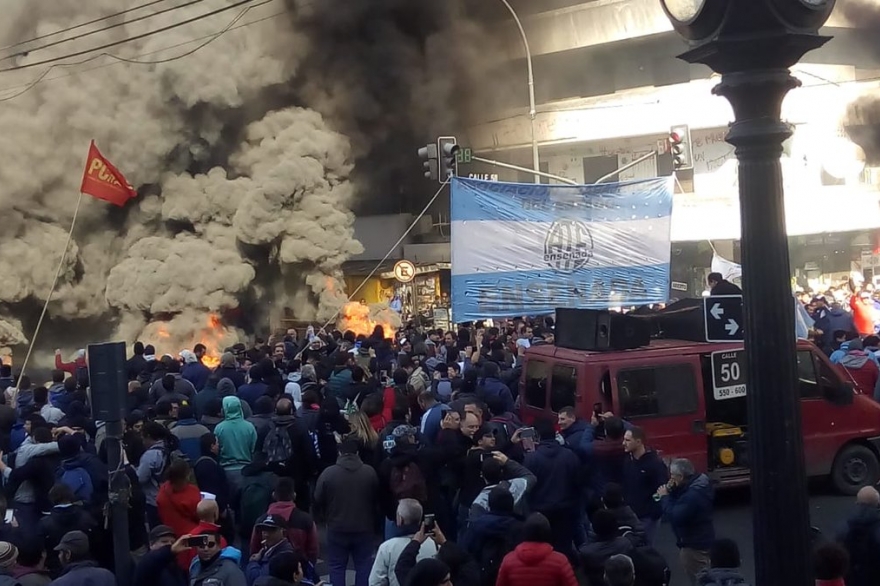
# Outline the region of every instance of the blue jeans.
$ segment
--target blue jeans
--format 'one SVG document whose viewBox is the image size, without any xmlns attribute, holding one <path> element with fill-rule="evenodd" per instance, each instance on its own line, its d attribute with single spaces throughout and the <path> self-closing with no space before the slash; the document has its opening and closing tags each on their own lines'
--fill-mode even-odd
<svg viewBox="0 0 880 586">
<path fill-rule="evenodd" d="M 332 586 L 346 586 L 346 570 L 351 556 L 356 574 L 355 586 L 368 586 L 369 578 L 373 562 L 373 535 L 369 532 L 344 532 L 327 530 L 327 560 L 329 571 L 330 582 Z"/>
</svg>

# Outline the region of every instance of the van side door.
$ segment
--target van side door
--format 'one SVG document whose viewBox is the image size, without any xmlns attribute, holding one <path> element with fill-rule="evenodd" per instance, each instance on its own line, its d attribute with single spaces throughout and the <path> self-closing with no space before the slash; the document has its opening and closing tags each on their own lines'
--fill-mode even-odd
<svg viewBox="0 0 880 586">
<path fill-rule="evenodd" d="M 798 347 L 797 354 L 798 391 L 801 402 L 802 426 L 806 471 L 809 476 L 827 475 L 831 470 L 836 454 L 852 435 L 852 422 L 856 421 L 852 406 L 835 404 L 826 398 L 826 387 L 839 383 L 835 371 L 826 358 L 809 349 Z"/>
<path fill-rule="evenodd" d="M 614 403 L 618 408 L 616 414 L 646 431 L 649 447 L 657 450 L 664 459 L 675 458 L 688 458 L 699 472 L 707 471 L 708 450 L 705 415 L 705 405 L 699 355 L 685 355 L 652 359 L 650 364 L 629 363 L 623 362 L 611 366 L 611 374 Z"/>
</svg>

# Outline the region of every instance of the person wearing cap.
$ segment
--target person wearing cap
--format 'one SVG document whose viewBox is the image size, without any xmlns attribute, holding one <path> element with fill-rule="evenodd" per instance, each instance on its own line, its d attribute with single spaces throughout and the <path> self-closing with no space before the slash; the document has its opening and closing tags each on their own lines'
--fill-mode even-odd
<svg viewBox="0 0 880 586">
<path fill-rule="evenodd" d="M 21 586 L 15 578 L 13 574 L 13 569 L 16 564 L 19 552 L 16 546 L 8 542 L 0 541 L 0 586 Z"/>
<path fill-rule="evenodd" d="M 295 500 L 298 496 L 294 488 L 294 481 L 289 478 L 283 477 L 278 479 L 273 492 L 273 502 L 267 510 L 267 514 L 277 515 L 284 519 L 287 526 L 286 531 L 287 537 L 294 549 L 303 552 L 312 564 L 317 563 L 319 548 L 319 539 L 316 525 L 311 515 L 297 507 Z M 262 537 L 258 527 L 255 527 L 250 540 L 250 553 L 257 553 L 261 548 Z"/>
<path fill-rule="evenodd" d="M 366 586 L 372 564 L 372 545 L 374 521 L 374 513 L 379 496 L 377 475 L 373 468 L 364 464 L 358 456 L 358 443 L 351 439 L 345 439 L 338 446 L 339 455 L 337 463 L 323 471 L 317 481 L 314 497 L 314 503 L 317 510 L 323 512 L 327 523 L 327 558 L 330 571 L 330 582 L 335 585 L 344 584 L 349 558 L 353 558 L 356 575 L 356 586 Z"/>
<path fill-rule="evenodd" d="M 188 540 L 191 535 L 185 535 L 178 538 L 171 527 L 164 525 L 160 525 L 149 531 L 149 552 L 142 557 L 135 568 L 132 586 L 187 586 L 187 575 L 177 562 L 176 556 L 189 550 Z"/>
<path fill-rule="evenodd" d="M 197 546 L 197 554 L 191 563 L 189 573 L 190 579 L 189 586 L 206 586 L 215 584 L 225 586 L 247 586 L 246 577 L 240 568 L 241 554 L 240 550 L 230 546 L 222 547 L 219 527 L 200 531 L 199 535 L 207 536 L 207 541 Z"/>
<path fill-rule="evenodd" d="M 250 557 L 246 570 L 246 576 L 249 586 L 253 586 L 254 582 L 260 577 L 269 575 L 269 565 L 273 557 L 280 554 L 294 551 L 293 547 L 286 537 L 287 524 L 282 516 L 277 514 L 267 514 L 260 517 L 255 525 L 255 529 L 261 536 L 261 549 Z"/>
<path fill-rule="evenodd" d="M 55 586 L 117 586 L 115 575 L 108 570 L 100 567 L 90 556 L 90 548 L 88 536 L 81 531 L 77 530 L 66 533 L 54 550 L 58 553 L 62 566 L 61 574 L 50 585 Z"/>
</svg>

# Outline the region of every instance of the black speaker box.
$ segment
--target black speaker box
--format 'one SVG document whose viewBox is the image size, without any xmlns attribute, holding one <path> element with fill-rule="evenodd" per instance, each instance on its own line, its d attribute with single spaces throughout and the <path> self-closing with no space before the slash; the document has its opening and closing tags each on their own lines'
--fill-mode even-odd
<svg viewBox="0 0 880 586">
<path fill-rule="evenodd" d="M 556 312 L 555 343 L 558 347 L 590 351 L 613 350 L 624 350 L 642 347 L 650 344 L 650 323 L 647 319 L 601 310 L 571 309 L 558 308 Z"/>
<path fill-rule="evenodd" d="M 126 355 L 125 344 L 122 342 L 88 345 L 88 360 L 90 384 L 90 395 L 94 420 L 119 421 L 124 418 L 124 414 L 127 391 L 127 378 L 125 370 Z"/>
</svg>

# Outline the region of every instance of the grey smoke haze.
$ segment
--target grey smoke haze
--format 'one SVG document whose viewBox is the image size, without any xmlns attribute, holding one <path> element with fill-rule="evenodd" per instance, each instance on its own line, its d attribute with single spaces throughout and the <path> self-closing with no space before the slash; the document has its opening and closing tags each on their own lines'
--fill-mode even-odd
<svg viewBox="0 0 880 586">
<path fill-rule="evenodd" d="M 851 139 L 864 149 L 869 162 L 880 162 L 880 93 L 870 90 L 848 105 L 843 123 Z M 880 3 L 876 0 L 839 0 L 834 9 L 846 18 L 853 26 L 863 30 L 873 31 L 873 34 L 867 41 L 876 61 L 875 65 L 880 67 Z"/>
<path fill-rule="evenodd" d="M 428 0 L 279 0 L 250 11 L 239 23 L 272 18 L 228 32 L 191 56 L 156 65 L 117 64 L 106 56 L 74 68 L 58 68 L 20 97 L 0 102 L 0 205 L 4 211 L 0 239 L 0 336 L 15 344 L 27 338 L 51 285 L 75 205 L 87 145 L 91 138 L 139 190 L 139 197 L 122 210 L 85 197 L 59 286 L 49 307 L 44 344 L 54 346 L 58 340 L 132 339 L 157 336 L 155 320 L 160 319 L 175 343 L 186 343 L 211 312 L 234 314 L 242 325 L 262 324 L 286 307 L 302 320 L 328 318 L 341 305 L 341 263 L 363 249 L 353 237 L 353 208 L 370 209 L 393 195 L 427 190 L 413 150 L 440 131 L 458 130 L 472 100 L 481 94 L 473 83 L 480 75 L 468 59 L 482 43 L 475 27 L 456 17 L 456 2 Z M 0 45 L 8 45 L 137 5 L 136 1 L 94 0 L 85 3 L 0 1 Z M 195 47 L 192 40 L 219 32 L 239 13 L 238 9 L 109 50 L 114 54 L 141 61 L 171 58 Z M 130 37 L 231 4 L 234 0 L 207 0 L 197 5 L 91 37 L 0 62 L 0 67 L 25 64 Z M 46 70 L 43 66 L 0 75 L 0 99 L 11 96 Z M 449 47 L 444 64 L 430 63 L 431 45 Z M 68 323 L 89 324 L 72 333 Z"/>
</svg>

